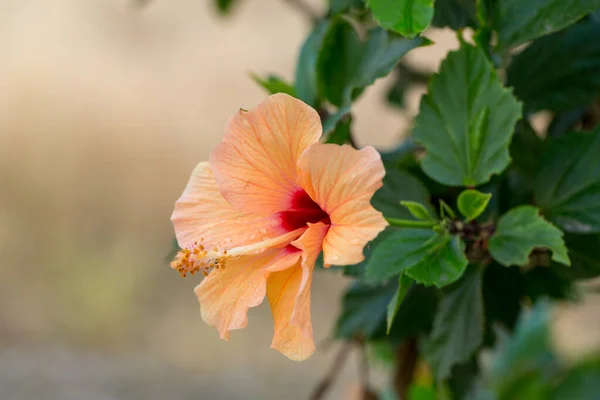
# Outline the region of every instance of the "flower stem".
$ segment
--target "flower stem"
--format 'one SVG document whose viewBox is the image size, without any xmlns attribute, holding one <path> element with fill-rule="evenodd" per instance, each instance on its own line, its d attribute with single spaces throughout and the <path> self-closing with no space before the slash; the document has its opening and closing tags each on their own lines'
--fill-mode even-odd
<svg viewBox="0 0 600 400">
<path fill-rule="evenodd" d="M 440 223 L 438 221 L 421 221 L 407 220 L 392 218 L 386 218 L 387 222 L 394 226 L 412 228 L 432 228 Z"/>
</svg>

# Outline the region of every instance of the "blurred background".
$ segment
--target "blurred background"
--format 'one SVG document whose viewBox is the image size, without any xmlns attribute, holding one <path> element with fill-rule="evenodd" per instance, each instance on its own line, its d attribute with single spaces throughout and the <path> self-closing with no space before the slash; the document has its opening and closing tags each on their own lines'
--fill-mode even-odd
<svg viewBox="0 0 600 400">
<path fill-rule="evenodd" d="M 192 169 L 220 141 L 227 118 L 241 107 L 250 108 L 267 96 L 247 75 L 275 73 L 292 81 L 298 49 L 310 28 L 309 23 L 283 0 L 257 0 L 242 2 L 229 18 L 220 17 L 205 0 L 153 1 L 142 9 L 124 0 L 3 0 L 0 6 L 0 232 L 0 399 L 255 399 L 305 399 L 330 365 L 336 346 L 320 346 L 315 355 L 304 363 L 291 362 L 269 347 L 272 336 L 271 314 L 267 305 L 251 310 L 249 328 L 234 332 L 229 343 L 219 340 L 216 330 L 202 323 L 193 290 L 198 278 L 183 279 L 167 265 L 173 234 L 169 219 L 174 201 L 180 194 Z M 388 148 L 398 142 L 409 126 L 423 88 L 409 92 L 408 110 L 404 115 L 386 105 L 383 94 L 390 82 L 381 79 L 359 100 L 355 112 L 355 130 L 359 144 Z M 313 305 L 314 333 L 319 344 L 330 335 L 345 280 L 337 273 L 320 273 L 314 281 Z M 441 57 L 457 44 L 451 32 L 433 31 L 426 34 L 438 44 L 410 52 L 408 63 L 435 71 Z M 358 364 L 353 359 L 346 365 L 329 398 L 350 398 Z M 317 0 L 309 2 L 318 10 L 323 2 Z"/>
</svg>

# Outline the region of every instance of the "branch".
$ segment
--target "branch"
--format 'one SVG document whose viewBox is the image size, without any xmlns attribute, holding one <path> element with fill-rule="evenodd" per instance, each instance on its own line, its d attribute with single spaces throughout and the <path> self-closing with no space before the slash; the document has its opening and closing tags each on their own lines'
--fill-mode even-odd
<svg viewBox="0 0 600 400">
<path fill-rule="evenodd" d="M 316 11 L 312 9 L 312 7 L 303 0 L 282 0 L 286 3 L 291 7 L 295 8 L 297 10 L 308 18 L 314 23 L 318 22 L 320 18 Z"/>
<path fill-rule="evenodd" d="M 406 340 L 398 350 L 396 361 L 396 368 L 394 378 L 394 385 L 396 392 L 402 400 L 407 398 L 408 389 L 413 380 L 418 358 L 418 352 L 417 341 L 414 337 Z"/>
<path fill-rule="evenodd" d="M 354 343 L 349 341 L 344 343 L 344 344 L 337 354 L 325 377 L 319 382 L 310 398 L 312 400 L 322 400 L 338 375 L 346 361 L 348 355 Z"/>
</svg>

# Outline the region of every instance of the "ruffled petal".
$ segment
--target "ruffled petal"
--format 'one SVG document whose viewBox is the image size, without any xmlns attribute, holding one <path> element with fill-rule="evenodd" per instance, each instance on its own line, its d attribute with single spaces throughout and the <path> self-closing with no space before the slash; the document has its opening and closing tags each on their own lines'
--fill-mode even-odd
<svg viewBox="0 0 600 400">
<path fill-rule="evenodd" d="M 300 361 L 308 358 L 315 350 L 312 327 L 310 308 L 310 294 L 312 279 L 312 274 L 316 260 L 322 248 L 322 242 L 329 228 L 326 224 L 319 223 L 315 224 L 309 224 L 309 228 L 300 238 L 293 242 L 294 246 L 302 250 L 302 260 L 291 268 L 271 274 L 267 282 L 267 295 L 270 302 L 275 324 L 274 337 L 271 346 L 292 360 Z"/>
<path fill-rule="evenodd" d="M 207 248 L 217 247 L 218 249 L 242 246 L 272 238 L 285 234 L 288 231 L 281 227 L 281 218 L 277 216 L 265 217 L 240 211 L 227 202 L 218 190 L 216 182 L 208 162 L 201 162 L 195 168 L 181 197 L 177 200 L 171 219 L 180 248 L 192 247 L 196 242 L 204 244 Z"/>
<path fill-rule="evenodd" d="M 223 269 L 215 269 L 194 289 L 199 301 L 203 320 L 208 324 L 214 326 L 218 329 L 221 339 L 228 340 L 231 330 L 241 329 L 247 326 L 247 312 L 250 307 L 254 307 L 262 303 L 266 293 L 266 281 L 269 274 L 269 267 L 277 270 L 289 268 L 298 262 L 301 256 L 301 252 L 291 246 L 270 249 L 259 255 L 251 256 L 243 256 L 229 261 Z"/>
<path fill-rule="evenodd" d="M 304 152 L 298 161 L 299 181 L 304 189 L 317 204 L 329 215 L 331 226 L 323 243 L 324 262 L 326 266 L 333 264 L 338 265 L 348 265 L 358 263 L 364 259 L 363 250 L 364 246 L 378 235 L 388 224 L 381 213 L 373 208 L 370 201 L 375 191 L 381 187 L 385 171 L 379 153 L 370 146 L 357 150 L 348 145 L 318 144 L 313 145 Z"/>
<path fill-rule="evenodd" d="M 316 111 L 301 101 L 285 94 L 280 93 L 271 96 L 249 111 L 240 110 L 228 122 L 223 140 L 210 154 L 210 163 L 221 192 L 226 199 L 238 209 L 266 216 L 279 211 L 284 211 L 290 208 L 293 195 L 298 192 L 296 162 L 305 149 L 312 144 L 318 142 L 322 132 L 320 117 Z"/>
</svg>

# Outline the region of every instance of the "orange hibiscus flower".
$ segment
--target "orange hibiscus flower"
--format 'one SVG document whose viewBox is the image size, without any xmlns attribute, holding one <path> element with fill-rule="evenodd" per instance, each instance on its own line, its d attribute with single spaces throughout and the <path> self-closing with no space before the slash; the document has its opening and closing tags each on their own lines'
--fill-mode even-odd
<svg viewBox="0 0 600 400">
<path fill-rule="evenodd" d="M 370 199 L 381 185 L 385 171 L 378 152 L 369 147 L 358 150 L 346 145 L 323 144 L 318 142 L 322 133 L 321 122 L 316 111 L 301 101 L 284 94 L 271 96 L 250 111 L 241 110 L 229 119 L 223 141 L 211 153 L 210 160 L 197 165 L 171 217 L 181 250 L 170 265 L 184 275 L 200 271 L 208 276 L 195 288 L 204 321 L 218 329 L 221 338 L 227 340 L 231 330 L 244 328 L 247 324 L 247 311 L 268 297 L 274 318 L 275 331 L 271 347 L 294 360 L 305 360 L 315 351 L 310 314 L 310 291 L 315 261 L 322 250 L 325 266 L 354 264 L 364 260 L 363 248 L 388 225 L 382 215 L 371 206 Z"/>
</svg>

